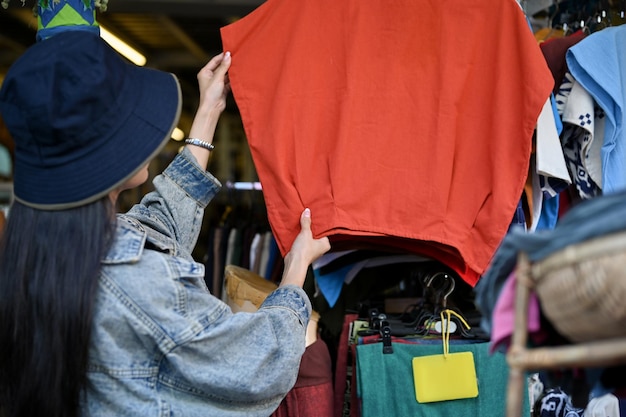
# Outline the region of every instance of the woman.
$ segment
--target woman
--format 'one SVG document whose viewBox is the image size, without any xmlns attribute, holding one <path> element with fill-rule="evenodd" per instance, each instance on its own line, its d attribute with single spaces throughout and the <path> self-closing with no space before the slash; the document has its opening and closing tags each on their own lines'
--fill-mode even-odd
<svg viewBox="0 0 626 417">
<path fill-rule="evenodd" d="M 204 208 L 220 187 L 219 181 L 205 171 L 212 147 L 212 138 L 229 89 L 225 76 L 231 61 L 229 53 L 217 55 L 198 74 L 200 102 L 185 148 L 162 174 L 154 178 L 154 190 L 126 214 L 114 216 L 118 193 L 147 181 L 147 165 L 168 140 L 180 113 L 180 89 L 173 75 L 128 64 L 94 33 L 79 30 L 60 33 L 31 47 L 10 69 L 0 91 L 0 111 L 15 141 L 14 199 L 0 248 L 0 415 L 5 416 L 171 416 L 269 416 L 296 380 L 300 358 L 305 348 L 305 331 L 312 307 L 301 287 L 310 263 L 329 249 L 328 239 L 312 239 L 310 211 L 305 210 L 300 220 L 301 230 L 285 260 L 285 268 L 281 284 L 256 313 L 232 313 L 224 303 L 209 294 L 203 280 L 203 268 L 190 255 L 199 233 Z"/>
</svg>

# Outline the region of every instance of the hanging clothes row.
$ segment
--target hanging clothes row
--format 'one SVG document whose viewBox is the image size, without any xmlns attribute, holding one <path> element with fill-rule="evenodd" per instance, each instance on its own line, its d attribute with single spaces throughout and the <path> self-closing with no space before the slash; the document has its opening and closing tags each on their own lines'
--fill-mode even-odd
<svg viewBox="0 0 626 417">
<path fill-rule="evenodd" d="M 606 233 L 613 233 L 623 229 L 624 225 L 622 221 L 609 221 L 612 211 L 618 216 L 623 194 L 626 190 L 626 131 L 624 125 L 626 102 L 626 80 L 622 75 L 626 66 L 626 57 L 618 51 L 626 50 L 626 25 L 604 29 L 586 36 L 581 32 L 542 43 L 540 48 L 545 52 L 547 62 L 553 70 L 557 94 L 554 114 L 563 126 L 560 137 L 577 194 L 573 206 L 581 201 L 605 196 L 601 201 L 596 201 L 565 217 L 570 207 L 559 209 L 560 230 L 568 230 L 567 238 L 557 239 L 562 233 L 524 235 L 527 230 L 514 229 L 519 237 L 504 240 L 477 288 L 481 292 L 490 287 L 498 294 L 504 282 L 515 266 L 515 255 L 510 250 L 508 241 L 516 241 L 518 245 L 524 245 L 528 242 L 545 242 L 541 245 L 533 244 L 532 248 L 542 247 L 540 257 L 544 257 L 566 245 Z M 530 247 L 525 246 L 524 251 L 530 251 Z M 492 311 L 485 305 L 485 311 Z M 588 213 L 598 213 L 594 217 Z M 508 259 L 504 267 L 503 259 Z M 492 301 L 496 297 L 488 296 Z M 557 198 L 557 202 L 565 199 Z M 499 284 L 493 287 L 495 281 Z"/>
<path fill-rule="evenodd" d="M 418 267 L 419 274 L 414 276 L 422 291 L 415 304 L 399 314 L 371 308 L 352 314 L 345 314 L 336 357 L 334 417 L 401 416 L 503 416 L 506 381 L 508 370 L 503 354 L 490 354 L 487 336 L 467 323 L 472 321 L 466 314 L 465 306 L 460 308 L 454 293 L 456 283 L 463 282 L 457 277 L 453 277 L 439 267 L 429 268 Z"/>
<path fill-rule="evenodd" d="M 226 201 L 222 205 L 221 211 L 214 221 L 209 223 L 206 233 L 205 242 L 206 251 L 203 261 L 205 265 L 205 280 L 212 293 L 223 299 L 223 288 L 224 268 L 228 265 L 233 265 L 245 268 L 273 282 L 278 282 L 281 276 L 283 261 L 272 233 L 268 222 L 262 194 L 258 188 L 236 188 L 227 184 L 224 192 Z"/>
<path fill-rule="evenodd" d="M 616 26 L 624 23 L 626 19 L 626 2 L 621 0 L 522 0 L 523 7 L 533 26 L 536 38 L 541 42 L 552 38 L 566 36 L 581 30 L 589 34 L 610 26 Z"/>
<path fill-rule="evenodd" d="M 537 262 L 568 246 L 626 230 L 626 226 L 621 219 L 626 189 L 626 132 L 624 128 L 626 101 L 626 79 L 623 75 L 626 68 L 626 27 L 624 17 L 613 9 L 611 14 L 602 13 L 602 2 L 594 2 L 594 8 L 585 10 L 587 18 L 582 18 L 579 30 L 573 33 L 564 32 L 542 41 L 539 45 L 551 70 L 554 80 L 552 108 L 546 112 L 546 121 L 552 119 L 557 127 L 553 129 L 568 171 L 571 176 L 571 184 L 554 182 L 550 177 L 553 193 L 548 193 L 544 186 L 547 182 L 538 170 L 530 173 L 529 178 L 534 177 L 533 203 L 543 204 L 532 215 L 544 218 L 544 227 L 515 229 L 505 237 L 486 272 L 476 287 L 477 303 L 484 314 L 483 328 L 491 334 L 492 349 L 507 350 L 512 332 L 515 291 L 517 254 L 521 252 L 528 254 L 531 261 Z M 585 368 L 567 376 L 566 380 L 576 383 L 559 387 L 567 391 L 566 398 L 553 390 L 563 381 L 549 372 L 541 373 L 545 388 L 543 401 L 560 401 L 565 398 L 572 402 L 571 408 L 580 416 L 590 407 L 589 400 L 623 387 L 623 381 L 612 381 L 610 390 L 600 381 L 612 368 L 590 372 Z M 535 295 L 531 293 L 527 329 L 531 340 L 535 345 L 552 346 L 572 343 L 554 329 L 553 324 L 544 317 L 541 304 Z M 545 139 L 545 129 L 541 133 L 537 128 L 537 159 L 540 146 L 539 141 Z M 568 5 L 563 2 L 558 6 L 563 13 Z M 567 414 L 546 414 L 541 416 L 563 416 Z M 562 411 L 569 405 L 563 402 Z M 577 15 L 577 20 L 583 16 L 582 12 Z"/>
<path fill-rule="evenodd" d="M 383 265 L 348 262 L 334 268 L 327 264 L 317 265 L 311 294 L 314 306 L 322 315 L 320 322 L 337 359 L 336 370 L 351 369 L 357 374 L 359 351 L 355 344 L 352 361 L 342 354 L 344 334 L 341 324 L 348 311 L 362 311 L 362 305 L 356 306 L 354 292 L 371 290 L 381 296 L 397 290 L 383 287 L 398 269 L 441 263 L 470 288 L 480 280 L 511 225 L 518 222 L 531 231 L 553 227 L 558 215 L 557 197 L 574 182 L 571 159 L 567 159 L 559 136 L 563 130 L 556 99 L 555 69 L 547 65 L 547 56 L 539 47 L 521 7 L 514 1 L 437 2 L 404 0 L 396 3 L 354 0 L 295 3 L 284 0 L 269 0 L 249 15 L 222 29 L 223 47 L 237 57 L 228 72 L 264 192 L 269 219 L 281 254 L 285 254 L 299 229 L 297 220 L 304 206 L 312 209 L 314 236 L 330 236 L 334 255 L 349 256 L 368 252 L 365 263 L 374 262 L 373 251 L 386 252 L 385 256 L 414 256 L 420 258 Z M 387 370 L 383 390 L 406 375 L 407 366 Z M 363 393 L 359 400 L 364 413 L 381 410 Z M 335 406 L 344 411 L 346 391 L 337 393 Z M 336 385 L 367 388 L 341 376 Z M 360 369 L 379 364 L 381 358 L 370 356 Z M 366 273 L 374 278 L 369 284 L 362 279 Z M 404 380 L 404 390 L 413 382 Z M 379 344 L 376 353 L 384 355 Z"/>
</svg>

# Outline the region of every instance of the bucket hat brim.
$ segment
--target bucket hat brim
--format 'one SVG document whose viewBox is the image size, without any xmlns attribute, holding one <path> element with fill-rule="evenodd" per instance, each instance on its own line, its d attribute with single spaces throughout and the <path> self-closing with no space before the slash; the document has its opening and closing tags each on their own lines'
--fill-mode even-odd
<svg viewBox="0 0 626 417">
<path fill-rule="evenodd" d="M 8 71 L 0 91 L 0 112 L 16 144 L 14 172 L 14 199 L 32 207 L 49 210 L 60 210 L 87 204 L 103 197 L 133 176 L 161 151 L 170 138 L 180 116 L 182 99 L 179 82 L 173 74 L 135 65 L 125 60 L 98 36 L 88 32 L 72 31 L 38 42 L 23 54 Z"/>
</svg>

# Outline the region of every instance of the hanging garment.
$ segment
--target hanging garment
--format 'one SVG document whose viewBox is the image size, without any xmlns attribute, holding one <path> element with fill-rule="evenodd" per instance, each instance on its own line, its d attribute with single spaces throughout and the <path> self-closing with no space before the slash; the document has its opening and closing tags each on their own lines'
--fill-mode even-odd
<svg viewBox="0 0 626 417">
<path fill-rule="evenodd" d="M 361 417 L 389 417 L 412 416 L 445 417 L 449 416 L 462 417 L 500 417 L 505 415 L 506 391 L 508 371 L 505 357 L 502 353 L 489 354 L 489 343 L 450 344 L 450 353 L 465 352 L 472 352 L 474 359 L 479 392 L 477 397 L 464 399 L 426 403 L 418 403 L 416 396 L 411 364 L 414 357 L 422 357 L 442 353 L 441 340 L 434 344 L 413 344 L 393 343 L 393 353 L 383 354 L 382 343 L 358 345 L 356 349 L 358 395 L 361 403 Z M 529 414 L 529 403 L 525 400 L 523 416 Z"/>
<path fill-rule="evenodd" d="M 532 189 L 541 202 L 539 215 L 533 221 L 529 230 L 551 229 L 556 225 L 558 208 L 558 201 L 555 197 L 572 183 L 572 179 L 568 170 L 564 153 L 559 135 L 563 128 L 554 97 L 552 95 L 546 102 L 538 119 L 536 130 L 536 143 L 535 158 L 536 168 L 532 173 L 539 185 L 539 189 Z"/>
<path fill-rule="evenodd" d="M 356 415 L 351 413 L 352 397 L 356 398 L 355 389 L 351 382 L 355 380 L 354 374 L 353 357 L 353 348 L 350 343 L 350 336 L 352 329 L 352 323 L 358 318 L 358 314 L 346 314 L 344 318 L 338 345 L 337 348 L 336 361 L 333 386 L 334 386 L 334 393 L 333 406 L 334 410 L 333 417 L 340 417 L 350 415 Z"/>
<path fill-rule="evenodd" d="M 314 343 L 307 347 L 301 361 L 298 377 L 294 386 L 271 416 L 272 417 L 333 417 L 333 384 L 331 360 L 327 346 L 323 340 L 317 339 Z"/>
<path fill-rule="evenodd" d="M 539 45 L 553 76 L 554 82 L 553 93 L 557 93 L 563 81 L 567 71 L 566 56 L 567 50 L 585 37 L 585 33 L 581 30 L 580 30 L 570 35 L 560 38 L 552 38 L 544 42 Z"/>
<path fill-rule="evenodd" d="M 312 267 L 316 283 L 320 292 L 325 298 L 331 308 L 334 306 L 345 284 L 349 285 L 356 276 L 364 269 L 393 264 L 410 263 L 421 263 L 429 261 L 429 259 L 415 255 L 391 255 L 384 253 L 377 253 L 366 251 L 348 251 L 344 252 L 337 252 L 327 253 L 312 263 Z M 344 262 L 342 258 L 351 258 Z M 341 266 L 333 267 L 334 264 L 338 264 Z"/>
<path fill-rule="evenodd" d="M 514 271 L 507 279 L 500 293 L 489 321 L 485 317 L 481 324 L 492 323 L 491 329 L 490 352 L 500 351 L 506 353 L 510 345 L 515 326 L 515 297 L 517 281 L 516 273 Z M 542 339 L 539 301 L 535 293 L 531 292 L 529 295 L 527 318 L 527 328 L 531 341 L 537 345 L 541 343 Z"/>
<path fill-rule="evenodd" d="M 591 96 L 570 74 L 566 73 L 557 97 L 560 104 L 562 119 L 565 127 L 561 137 L 564 153 L 569 166 L 570 172 L 575 173 L 574 182 L 581 198 L 586 199 L 593 198 L 601 195 L 602 179 L 601 149 L 604 136 L 605 116 L 604 111 L 596 104 Z"/>
<path fill-rule="evenodd" d="M 583 417 L 620 417 L 620 413 L 619 402 L 618 398 L 614 395 L 609 393 L 599 397 L 591 399 L 589 403 L 584 412 Z"/>
<path fill-rule="evenodd" d="M 626 189 L 626 78 L 624 74 L 626 70 L 626 26 L 618 26 L 604 29 L 593 33 L 569 49 L 566 55 L 567 64 L 572 75 L 591 95 L 604 112 L 606 117 L 604 136 L 601 152 L 602 160 L 602 189 L 604 194 Z"/>
<path fill-rule="evenodd" d="M 324 0 L 306 1 L 268 0 L 247 16 L 221 29 L 224 49 L 233 52 L 229 77 L 264 193 L 269 220 L 282 253 L 286 253 L 300 229 L 299 218 L 304 206 L 312 209 L 314 236 L 329 236 L 335 248 L 342 242 L 355 246 L 364 237 L 378 247 L 389 245 L 431 257 L 451 266 L 471 285 L 475 284 L 507 230 L 520 197 L 528 169 L 532 135 L 539 113 L 554 84 L 550 72 L 517 1 L 474 1 L 400 0 L 396 1 Z"/>
</svg>

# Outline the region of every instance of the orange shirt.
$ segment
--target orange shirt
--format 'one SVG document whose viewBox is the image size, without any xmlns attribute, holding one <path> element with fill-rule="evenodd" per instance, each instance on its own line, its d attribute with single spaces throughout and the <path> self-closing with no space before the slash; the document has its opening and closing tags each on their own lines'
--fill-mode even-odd
<svg viewBox="0 0 626 417">
<path fill-rule="evenodd" d="M 467 283 L 474 285 L 487 266 L 508 227 L 523 190 L 529 162 L 533 130 L 542 107 L 551 92 L 553 79 L 519 5 L 513 0 L 442 1 L 438 0 L 269 0 L 241 20 L 222 28 L 223 47 L 234 56 L 228 73 L 266 200 L 269 221 L 283 256 L 299 231 L 299 216 L 304 207 L 311 207 L 314 236 L 329 236 L 334 247 L 372 243 L 380 248 L 399 247 L 438 259 L 454 268 Z"/>
</svg>

